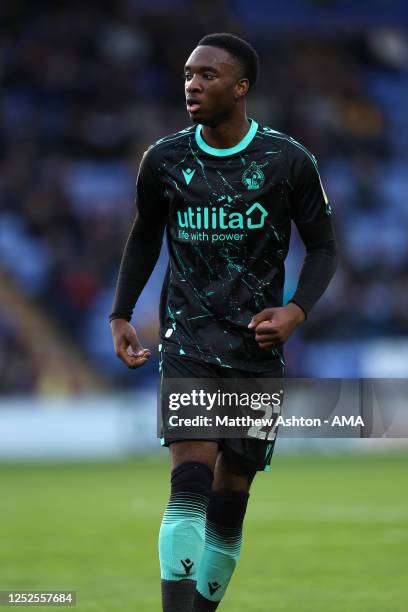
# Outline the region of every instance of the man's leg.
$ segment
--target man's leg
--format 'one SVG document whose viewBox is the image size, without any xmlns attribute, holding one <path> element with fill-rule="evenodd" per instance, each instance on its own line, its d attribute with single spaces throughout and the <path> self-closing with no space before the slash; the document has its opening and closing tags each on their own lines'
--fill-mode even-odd
<svg viewBox="0 0 408 612">
<path fill-rule="evenodd" d="M 257 471 L 241 466 L 222 452 L 219 452 L 214 475 L 213 492 L 208 506 L 206 527 L 205 546 L 197 578 L 197 588 L 194 601 L 193 612 L 207 612 L 216 610 L 225 592 L 239 557 L 242 537 L 242 527 L 248 500 L 250 486 Z"/>
<path fill-rule="evenodd" d="M 161 525 L 159 539 L 159 550 L 162 584 L 162 603 L 164 612 L 192 612 L 198 570 L 204 549 L 206 514 L 213 481 L 213 473 L 218 451 L 218 443 L 210 441 L 183 441 L 170 444 L 170 451 L 172 463 L 171 484 L 171 495 Z"/>
</svg>

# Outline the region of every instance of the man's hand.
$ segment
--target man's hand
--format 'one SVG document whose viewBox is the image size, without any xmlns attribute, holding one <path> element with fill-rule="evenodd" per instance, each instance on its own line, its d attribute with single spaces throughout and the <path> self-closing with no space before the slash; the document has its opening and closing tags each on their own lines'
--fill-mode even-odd
<svg viewBox="0 0 408 612">
<path fill-rule="evenodd" d="M 135 369 L 145 364 L 149 359 L 151 354 L 149 349 L 144 349 L 138 339 L 135 328 L 130 323 L 124 319 L 114 319 L 111 323 L 111 329 L 116 356 L 123 361 L 128 368 Z"/>
<path fill-rule="evenodd" d="M 268 349 L 278 346 L 286 342 L 289 337 L 296 327 L 305 320 L 305 315 L 302 309 L 294 303 L 290 303 L 283 307 L 269 308 L 262 311 L 254 316 L 248 326 L 250 329 L 254 329 L 255 333 L 255 338 L 261 348 Z"/>
</svg>

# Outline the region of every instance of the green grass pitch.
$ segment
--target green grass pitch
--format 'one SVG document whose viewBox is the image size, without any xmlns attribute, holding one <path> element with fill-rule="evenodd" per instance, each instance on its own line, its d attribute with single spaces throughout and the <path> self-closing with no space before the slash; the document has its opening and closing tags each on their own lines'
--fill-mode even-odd
<svg viewBox="0 0 408 612">
<path fill-rule="evenodd" d="M 257 476 L 251 495 L 240 562 L 220 610 L 237 612 L 408 612 L 408 519 L 407 454 L 396 454 L 327 456 L 321 455 L 287 456 L 276 451 L 271 472 Z M 161 516 L 168 494 L 168 463 L 153 459 L 133 459 L 118 463 L 46 465 L 0 465 L 1 500 L 0 505 L 0 590 L 77 590 L 77 607 L 53 609 L 75 609 L 79 612 L 160 612 L 157 547 L 156 542 Z"/>
</svg>

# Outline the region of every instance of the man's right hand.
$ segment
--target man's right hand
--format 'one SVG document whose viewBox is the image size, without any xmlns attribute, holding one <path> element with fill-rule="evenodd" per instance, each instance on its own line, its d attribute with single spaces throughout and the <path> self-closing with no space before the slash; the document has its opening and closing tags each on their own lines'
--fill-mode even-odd
<svg viewBox="0 0 408 612">
<path fill-rule="evenodd" d="M 149 359 L 151 354 L 149 349 L 144 349 L 138 339 L 135 328 L 125 319 L 115 319 L 110 322 L 115 352 L 118 358 L 122 360 L 128 368 L 135 369 L 145 364 Z"/>
</svg>

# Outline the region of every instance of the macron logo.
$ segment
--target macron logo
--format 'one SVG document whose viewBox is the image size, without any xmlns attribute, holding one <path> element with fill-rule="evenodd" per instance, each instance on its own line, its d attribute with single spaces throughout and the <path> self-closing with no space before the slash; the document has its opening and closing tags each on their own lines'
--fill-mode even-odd
<svg viewBox="0 0 408 612">
<path fill-rule="evenodd" d="M 214 594 L 221 586 L 222 585 L 215 581 L 213 582 L 208 582 L 209 591 L 211 596 L 215 595 Z"/>
<path fill-rule="evenodd" d="M 196 170 L 195 169 L 185 168 L 187 169 L 182 169 L 182 171 L 186 184 L 189 185 L 194 175 Z"/>
</svg>

